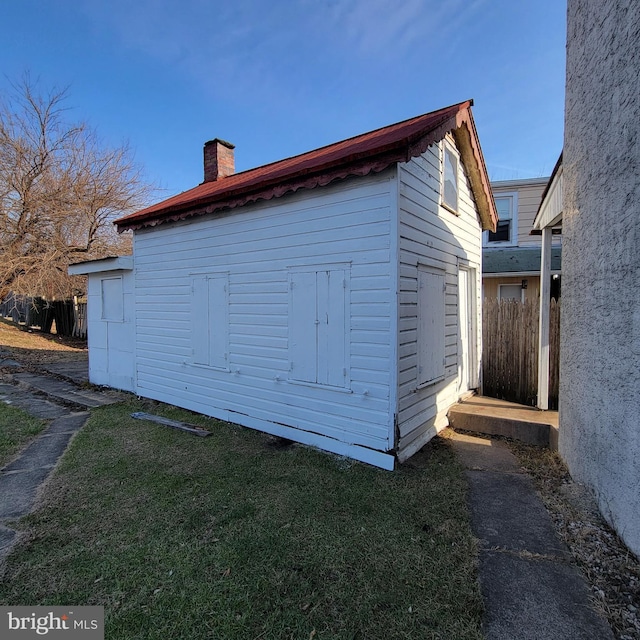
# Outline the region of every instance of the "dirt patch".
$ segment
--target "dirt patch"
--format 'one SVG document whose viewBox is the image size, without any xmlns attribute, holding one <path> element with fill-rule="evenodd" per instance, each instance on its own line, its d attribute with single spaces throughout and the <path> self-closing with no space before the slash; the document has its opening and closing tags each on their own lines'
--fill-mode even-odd
<svg viewBox="0 0 640 640">
<path fill-rule="evenodd" d="M 28 366 L 37 366 L 43 364 L 51 364 L 61 362 L 80 361 L 88 359 L 87 341 L 74 338 L 70 338 L 49 334 L 44 334 L 34 330 L 20 328 L 7 320 L 0 319 L 0 358 L 9 358 L 14 359 Z"/>
</svg>

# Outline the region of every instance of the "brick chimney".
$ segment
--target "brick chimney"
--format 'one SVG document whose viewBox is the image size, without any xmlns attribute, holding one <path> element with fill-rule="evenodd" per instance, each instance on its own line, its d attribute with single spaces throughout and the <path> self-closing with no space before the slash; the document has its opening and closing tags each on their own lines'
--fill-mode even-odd
<svg viewBox="0 0 640 640">
<path fill-rule="evenodd" d="M 234 152 L 235 145 L 220 139 L 216 138 L 205 143 L 204 148 L 204 182 L 215 181 L 235 173 Z"/>
</svg>

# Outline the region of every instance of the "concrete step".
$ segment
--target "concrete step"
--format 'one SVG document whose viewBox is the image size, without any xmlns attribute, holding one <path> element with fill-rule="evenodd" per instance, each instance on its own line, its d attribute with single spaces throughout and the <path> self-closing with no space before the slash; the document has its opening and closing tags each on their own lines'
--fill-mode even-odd
<svg viewBox="0 0 640 640">
<path fill-rule="evenodd" d="M 123 398 L 116 392 L 102 392 L 89 389 L 83 389 L 70 382 L 58 380 L 51 377 L 28 373 L 17 373 L 12 376 L 14 380 L 28 389 L 44 394 L 54 402 L 80 409 L 89 409 L 119 402 Z"/>
<path fill-rule="evenodd" d="M 482 396 L 474 396 L 451 407 L 448 414 L 450 426 L 455 429 L 490 435 L 501 435 L 528 444 L 557 450 L 558 436 L 558 413 L 553 411 L 541 411 L 536 408 Z"/>
</svg>

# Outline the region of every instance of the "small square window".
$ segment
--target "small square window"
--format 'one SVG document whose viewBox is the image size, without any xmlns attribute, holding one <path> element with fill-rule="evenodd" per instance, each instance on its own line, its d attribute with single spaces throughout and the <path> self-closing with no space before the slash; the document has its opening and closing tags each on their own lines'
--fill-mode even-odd
<svg viewBox="0 0 640 640">
<path fill-rule="evenodd" d="M 499 300 L 514 300 L 520 302 L 524 302 L 524 290 L 520 284 L 500 284 L 499 287 L 498 294 Z"/>
<path fill-rule="evenodd" d="M 456 212 L 458 211 L 458 158 L 452 149 L 445 145 L 443 157 L 444 173 L 442 195 L 442 201 L 445 206 Z"/>
<path fill-rule="evenodd" d="M 103 320 L 119 322 L 124 322 L 124 305 L 123 284 L 121 276 L 112 278 L 105 278 L 101 279 L 101 288 L 102 310 L 101 316 Z"/>
</svg>

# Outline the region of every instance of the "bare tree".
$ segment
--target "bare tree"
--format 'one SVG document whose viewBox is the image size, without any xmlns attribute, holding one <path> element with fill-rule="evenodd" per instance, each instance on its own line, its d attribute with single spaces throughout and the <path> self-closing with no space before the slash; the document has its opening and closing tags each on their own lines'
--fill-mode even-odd
<svg viewBox="0 0 640 640">
<path fill-rule="evenodd" d="M 74 123 L 65 119 L 67 90 L 54 90 L 40 94 L 37 85 L 26 75 L 20 83 L 13 85 L 13 94 L 0 102 L 0 300 L 10 291 L 26 295 L 66 298 L 82 287 L 82 281 L 67 275 L 67 266 L 73 262 L 126 252 L 131 239 L 116 234 L 112 224 L 113 219 L 144 206 L 153 192 L 135 162 L 130 148 L 126 145 L 114 148 L 102 144 L 95 131 L 84 122 Z"/>
</svg>

